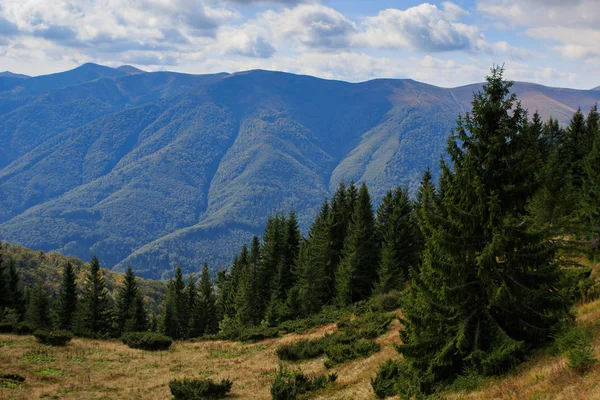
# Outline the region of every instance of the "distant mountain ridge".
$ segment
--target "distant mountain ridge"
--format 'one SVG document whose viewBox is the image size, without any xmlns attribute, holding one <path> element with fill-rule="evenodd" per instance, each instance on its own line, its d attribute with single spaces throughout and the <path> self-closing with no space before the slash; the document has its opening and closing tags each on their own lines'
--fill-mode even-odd
<svg viewBox="0 0 600 400">
<path fill-rule="evenodd" d="M 194 75 L 166 72 L 144 72 L 131 67 L 111 68 L 87 63 L 71 71 L 23 80 L 0 76 L 0 231 L 4 240 L 47 251 L 51 250 L 87 259 L 96 252 L 105 266 L 123 270 L 129 263 L 143 277 L 160 278 L 179 262 L 187 271 L 197 271 L 205 259 L 214 268 L 226 266 L 237 249 L 254 234 L 261 233 L 268 214 L 295 209 L 305 230 L 325 197 L 329 197 L 341 179 L 368 182 L 376 202 L 386 189 L 404 183 L 414 190 L 426 166 L 436 167 L 458 114 L 469 110 L 472 95 L 482 84 L 447 89 L 409 80 L 382 79 L 359 83 L 325 80 L 307 76 L 261 70 L 227 74 Z M 553 88 L 518 82 L 514 88 L 525 106 L 547 117 L 551 115 L 566 123 L 579 105 L 584 110 L 600 100 L 600 91 Z"/>
</svg>

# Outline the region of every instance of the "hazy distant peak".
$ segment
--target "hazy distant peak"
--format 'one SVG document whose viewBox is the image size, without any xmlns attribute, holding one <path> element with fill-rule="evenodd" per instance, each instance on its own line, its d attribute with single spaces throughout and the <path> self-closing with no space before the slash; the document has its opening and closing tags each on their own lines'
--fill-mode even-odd
<svg viewBox="0 0 600 400">
<path fill-rule="evenodd" d="M 115 69 L 131 74 L 145 73 L 146 71 L 139 69 L 130 65 L 123 65 Z"/>
<path fill-rule="evenodd" d="M 4 72 L 0 72 L 0 77 L 4 77 L 15 78 L 25 79 L 30 78 L 30 76 L 22 74 L 15 73 L 8 71 L 2 71 Z"/>
</svg>

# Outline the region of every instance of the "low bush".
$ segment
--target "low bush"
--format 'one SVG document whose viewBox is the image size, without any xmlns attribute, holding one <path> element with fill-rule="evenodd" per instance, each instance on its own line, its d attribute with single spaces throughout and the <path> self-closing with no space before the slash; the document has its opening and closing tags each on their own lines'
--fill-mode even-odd
<svg viewBox="0 0 600 400">
<path fill-rule="evenodd" d="M 566 353 L 568 367 L 582 375 L 588 372 L 593 367 L 596 362 L 591 339 L 587 336 L 581 335 L 573 344 Z"/>
<path fill-rule="evenodd" d="M 28 335 L 33 334 L 36 330 L 36 326 L 28 322 L 20 322 L 16 324 L 15 324 L 13 329 L 13 333 L 20 335 Z"/>
<path fill-rule="evenodd" d="M 367 304 L 367 308 L 371 311 L 377 313 L 385 313 L 394 311 L 401 308 L 401 291 L 392 291 L 387 293 L 377 295 L 373 297 L 369 300 Z"/>
<path fill-rule="evenodd" d="M 17 374 L 0 374 L 0 388 L 6 388 L 10 389 L 18 387 L 21 384 L 25 381 L 25 377 L 21 375 Z"/>
<path fill-rule="evenodd" d="M 277 355 L 280 360 L 289 361 L 296 361 L 316 358 L 324 354 L 324 352 L 322 340 L 318 339 L 316 340 L 304 340 L 294 343 L 281 345 L 276 350 Z"/>
<path fill-rule="evenodd" d="M 382 335 L 387 332 L 392 321 L 396 316 L 392 313 L 380 313 L 368 312 L 355 318 L 347 318 L 343 319 L 338 322 L 338 329 L 343 330 L 347 335 L 351 335 L 363 339 L 374 339 Z"/>
<path fill-rule="evenodd" d="M 221 399 L 227 396 L 230 392 L 232 388 L 232 381 L 226 379 L 216 384 L 212 379 L 191 379 L 185 378 L 180 380 L 170 380 L 169 387 L 174 400 L 189 400 L 212 399 Z"/>
<path fill-rule="evenodd" d="M 360 339 L 353 335 L 334 333 L 323 338 L 324 342 L 324 352 L 327 357 L 325 364 L 325 368 L 330 368 L 336 365 L 350 361 L 359 358 L 366 358 L 380 350 L 380 345 L 372 339 Z"/>
<path fill-rule="evenodd" d="M 393 396 L 397 393 L 396 388 L 397 381 L 399 380 L 402 369 L 401 366 L 401 362 L 398 360 L 387 359 L 379 368 L 375 378 L 371 380 L 371 385 L 376 396 L 380 399 Z"/>
<path fill-rule="evenodd" d="M 169 349 L 172 343 L 172 339 L 171 338 L 161 334 L 152 332 L 131 332 L 123 335 L 122 338 L 122 342 L 131 348 L 154 351 Z"/>
<path fill-rule="evenodd" d="M 14 331 L 14 325 L 11 323 L 5 322 L 1 322 L 0 325 L 0 333 L 13 333 Z"/>
<path fill-rule="evenodd" d="M 36 337 L 37 341 L 41 343 L 46 345 L 57 346 L 64 346 L 71 341 L 73 337 L 72 333 L 68 331 L 64 330 L 49 331 L 43 330 L 39 330 L 34 332 L 34 336 Z"/>
<path fill-rule="evenodd" d="M 275 375 L 274 381 L 271 387 L 271 396 L 273 400 L 295 400 L 301 395 L 324 388 L 330 384 L 334 383 L 337 379 L 337 374 L 324 375 L 320 375 L 312 377 L 308 377 L 303 374 L 301 370 L 289 370 L 280 366 Z"/>
</svg>

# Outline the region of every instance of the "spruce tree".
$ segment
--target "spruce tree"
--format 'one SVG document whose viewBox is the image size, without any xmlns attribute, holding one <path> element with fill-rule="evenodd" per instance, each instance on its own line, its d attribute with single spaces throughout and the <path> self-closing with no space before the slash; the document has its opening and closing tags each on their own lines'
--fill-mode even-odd
<svg viewBox="0 0 600 400">
<path fill-rule="evenodd" d="M 275 287 L 277 283 L 277 273 L 282 261 L 285 245 L 284 241 L 285 219 L 280 215 L 275 215 L 268 218 L 263 238 L 263 243 L 260 254 L 258 292 L 255 301 L 259 309 L 258 313 L 264 315 L 267 309 L 269 302 L 273 297 L 274 292 L 278 292 L 278 288 Z"/>
<path fill-rule="evenodd" d="M 302 238 L 295 213 L 292 210 L 285 221 L 283 239 L 283 244 L 282 255 L 278 267 L 275 291 L 275 295 L 279 299 L 285 298 L 286 293 L 294 284 L 294 276 L 296 269 L 296 263 L 299 255 L 300 243 Z"/>
<path fill-rule="evenodd" d="M 5 265 L 4 264 L 4 250 L 2 242 L 0 240 L 0 318 L 3 316 L 5 308 L 9 306 L 10 300 L 8 285 L 8 277 Z"/>
<path fill-rule="evenodd" d="M 496 373 L 517 363 L 526 349 L 540 345 L 550 338 L 552 331 L 567 317 L 570 304 L 562 289 L 563 275 L 555 259 L 555 246 L 546 231 L 532 229 L 526 222 L 527 189 L 522 192 L 522 185 L 534 172 L 526 162 L 526 113 L 510 92 L 511 83 L 504 80 L 502 68 L 494 68 L 481 92 L 474 96 L 472 112 L 458 119 L 456 131 L 447 144 L 452 167 L 443 162 L 439 193 L 432 197 L 434 201 L 420 211 L 420 221 L 425 221 L 425 246 L 422 264 L 417 273 L 412 273 L 412 284 L 404 302 L 404 329 L 401 333 L 403 344 L 398 347 L 421 389 L 428 392 L 437 384 L 450 380 L 467 369 L 482 374 Z"/>
<path fill-rule="evenodd" d="M 331 200 L 329 209 L 331 234 L 331 252 L 330 269 L 335 273 L 343 256 L 343 249 L 348 227 L 352 216 L 353 210 L 348 194 L 348 189 L 342 180 L 337 190 Z M 332 291 L 334 286 L 332 282 Z"/>
<path fill-rule="evenodd" d="M 80 305 L 80 312 L 82 312 L 82 322 L 84 334 L 90 334 L 94 336 L 102 336 L 108 334 L 110 326 L 111 312 L 109 295 L 105 284 L 105 280 L 100 269 L 100 262 L 95 254 L 91 261 L 89 270 L 87 274 L 82 293 L 82 297 Z"/>
<path fill-rule="evenodd" d="M 378 256 L 378 246 L 376 240 L 375 220 L 370 196 L 366 184 L 363 183 L 358 192 L 351 223 L 349 225 L 343 251 L 343 259 L 336 273 L 336 291 L 338 304 L 344 306 L 367 298 L 371 293 L 377 276 Z"/>
<path fill-rule="evenodd" d="M 564 163 L 565 173 L 567 169 L 571 176 L 573 187 L 578 191 L 581 189 L 585 172 L 584 159 L 587 154 L 591 149 L 593 142 L 593 138 L 587 128 L 585 118 L 580 108 L 571 119 L 570 123 L 565 132 L 560 145 L 561 157 L 561 161 Z"/>
<path fill-rule="evenodd" d="M 7 272 L 8 282 L 9 307 L 16 312 L 20 319 L 24 317 L 26 305 L 25 302 L 25 297 L 21 280 L 15 261 L 11 258 L 8 263 L 8 268 Z"/>
<path fill-rule="evenodd" d="M 214 292 L 214 290 L 209 271 L 208 264 L 205 262 L 202 272 L 199 287 L 199 308 L 201 317 L 203 322 L 202 331 L 203 334 L 212 334 L 217 333 L 218 329 L 216 298 Z"/>
<path fill-rule="evenodd" d="M 73 325 L 77 308 L 78 300 L 77 293 L 76 278 L 73 266 L 70 262 L 67 262 L 63 270 L 59 295 L 58 310 L 58 324 L 60 329 L 67 330 L 73 329 Z"/>
<path fill-rule="evenodd" d="M 138 292 L 134 302 L 133 316 L 128 321 L 125 327 L 126 331 L 137 332 L 146 332 L 149 328 L 149 321 L 144 298 L 141 292 Z"/>
<path fill-rule="evenodd" d="M 591 259 L 595 261 L 598 259 L 599 254 L 598 250 L 600 241 L 600 129 L 595 132 L 596 137 L 592 149 L 585 159 L 585 174 L 581 196 L 580 215 L 581 227 L 584 232 L 585 238 L 589 240 L 591 244 Z"/>
<path fill-rule="evenodd" d="M 235 258 L 232 264 L 231 271 L 231 277 L 226 300 L 225 298 L 224 315 L 231 319 L 235 318 L 236 314 L 236 298 L 241 287 L 241 282 L 248 264 L 248 249 L 246 244 L 244 244 L 240 253 L 240 255 Z"/>
<path fill-rule="evenodd" d="M 236 318 L 241 324 L 255 326 L 261 322 L 262 318 L 262 304 L 257 301 L 257 297 L 260 292 L 260 274 L 259 267 L 261 246 L 258 237 L 254 236 L 252 242 L 247 262 L 242 273 L 236 298 Z"/>
<path fill-rule="evenodd" d="M 185 288 L 185 296 L 187 300 L 185 314 L 184 318 L 187 325 L 186 337 L 192 338 L 201 336 L 203 332 L 203 326 L 198 297 L 198 290 L 195 274 L 190 274 Z"/>
<path fill-rule="evenodd" d="M 137 302 L 140 295 L 132 268 L 129 265 L 125 275 L 124 282 L 119 291 L 116 303 L 116 314 L 117 330 L 119 336 L 137 325 L 135 322 Z"/>
<path fill-rule="evenodd" d="M 41 285 L 35 284 L 29 296 L 29 300 L 27 306 L 26 321 L 37 329 L 49 329 L 52 327 L 52 323 L 50 315 L 50 300 Z"/>
<path fill-rule="evenodd" d="M 402 282 L 407 279 L 410 268 L 416 267 L 419 260 L 419 240 L 413 206 L 407 188 L 398 187 L 388 200 L 382 203 L 378 211 L 378 216 L 382 216 L 382 221 L 378 221 L 378 230 L 381 237 L 381 255 L 378 273 L 378 280 L 375 289 L 377 293 L 384 293 L 401 288 Z M 385 213 L 382 207 L 389 208 Z"/>
<path fill-rule="evenodd" d="M 188 311 L 187 307 L 189 298 L 186 295 L 183 273 L 180 264 L 176 268 L 174 277 L 169 280 L 164 306 L 161 323 L 161 332 L 174 339 L 182 339 L 187 336 L 188 322 L 186 319 L 188 315 Z"/>
</svg>

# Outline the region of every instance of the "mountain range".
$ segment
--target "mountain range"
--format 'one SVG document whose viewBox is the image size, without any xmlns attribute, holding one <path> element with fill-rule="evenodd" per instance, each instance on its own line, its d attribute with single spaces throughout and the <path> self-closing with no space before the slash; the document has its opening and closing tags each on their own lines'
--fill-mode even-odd
<svg viewBox="0 0 600 400">
<path fill-rule="evenodd" d="M 87 63 L 70 71 L 37 77 L 0 73 L 0 235 L 3 240 L 33 248 L 89 259 L 96 252 L 104 266 L 120 271 L 130 265 L 145 278 L 165 278 L 178 263 L 187 271 L 198 271 L 205 259 L 213 269 L 225 267 L 242 244 L 263 230 L 267 215 L 294 209 L 305 231 L 325 198 L 330 196 L 341 180 L 367 181 L 375 201 L 389 188 L 404 183 L 414 192 L 426 166 L 436 167 L 458 115 L 470 109 L 473 92 L 479 91 L 481 84 L 444 89 L 411 80 L 379 79 L 361 83 L 348 83 L 286 73 L 257 70 L 230 74 L 193 75 L 170 72 L 145 72 L 129 66 L 114 68 Z M 578 106 L 585 110 L 600 100 L 600 90 L 563 89 L 518 82 L 514 88 L 524 106 L 566 124 Z"/>
</svg>

